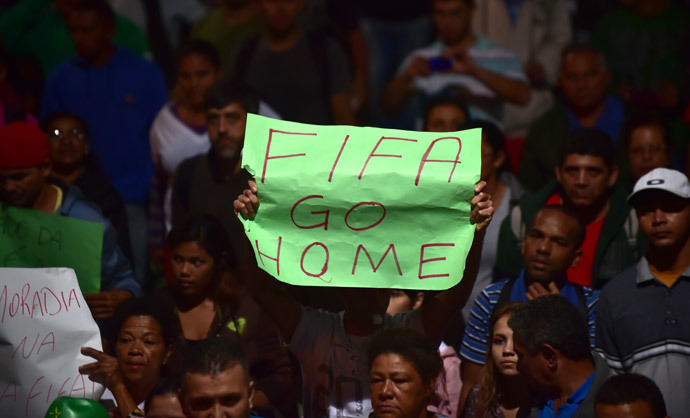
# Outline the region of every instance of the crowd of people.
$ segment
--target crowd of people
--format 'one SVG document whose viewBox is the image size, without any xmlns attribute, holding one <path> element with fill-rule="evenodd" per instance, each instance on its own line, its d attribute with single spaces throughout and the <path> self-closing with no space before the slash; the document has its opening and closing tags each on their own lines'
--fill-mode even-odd
<svg viewBox="0 0 690 418">
<path fill-rule="evenodd" d="M 4 204 L 103 224 L 100 293 L 83 295 L 102 335 L 103 351 L 85 347 L 81 353 L 94 360 L 78 370 L 107 388 L 99 403 L 59 397 L 58 404 L 92 416 L 203 417 L 555 417 L 684 417 L 690 410 L 690 187 L 690 2 L 679 0 L 64 0 L 0 0 L 0 201 Z M 303 287 L 286 285 L 259 269 L 238 217 L 254 217 L 260 209 L 261 190 L 241 164 L 248 113 L 301 123 L 355 125 L 436 132 L 481 128 L 481 172 L 471 204 L 475 234 L 461 282 L 445 291 Z"/>
</svg>

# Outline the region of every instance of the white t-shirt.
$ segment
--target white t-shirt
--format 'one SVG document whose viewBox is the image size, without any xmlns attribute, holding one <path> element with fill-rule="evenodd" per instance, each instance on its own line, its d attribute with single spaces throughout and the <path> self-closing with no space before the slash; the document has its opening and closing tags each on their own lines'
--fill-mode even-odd
<svg viewBox="0 0 690 418">
<path fill-rule="evenodd" d="M 343 312 L 337 313 L 303 308 L 301 318 L 290 343 L 289 348 L 297 358 L 301 366 L 303 379 L 303 405 L 305 417 L 367 417 L 372 410 L 367 355 L 364 345 L 374 336 L 360 337 L 352 336 L 346 332 L 343 322 Z M 385 314 L 382 329 L 405 327 L 423 332 L 420 311 L 415 310 L 391 317 Z"/>
</svg>

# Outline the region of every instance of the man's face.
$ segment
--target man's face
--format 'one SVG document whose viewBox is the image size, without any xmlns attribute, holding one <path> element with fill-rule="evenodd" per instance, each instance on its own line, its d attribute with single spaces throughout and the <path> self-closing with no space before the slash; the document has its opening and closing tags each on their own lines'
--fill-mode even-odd
<svg viewBox="0 0 690 418">
<path fill-rule="evenodd" d="M 68 26 L 72 40 L 79 55 L 84 59 L 88 61 L 97 57 L 110 45 L 111 39 L 114 33 L 113 25 L 107 23 L 100 17 L 98 13 L 90 11 L 75 11 L 70 14 L 68 21 Z"/>
<path fill-rule="evenodd" d="M 562 92 L 568 105 L 576 109 L 589 109 L 599 104 L 605 99 L 606 89 L 611 77 L 599 57 L 595 53 L 587 52 L 573 52 L 564 57 L 561 64 L 561 71 L 559 79 L 559 84 Z"/>
<path fill-rule="evenodd" d="M 545 284 L 554 281 L 565 274 L 568 268 L 576 264 L 579 260 L 580 254 L 577 244 L 579 226 L 576 220 L 569 216 L 556 210 L 542 208 L 536 215 L 523 243 L 522 251 L 526 274 L 532 279 Z"/>
<path fill-rule="evenodd" d="M 457 131 L 466 119 L 466 115 L 462 109 L 452 104 L 444 104 L 436 106 L 430 110 L 427 120 L 426 126 L 426 130 L 430 132 L 452 132 Z"/>
<path fill-rule="evenodd" d="M 183 407 L 185 414 L 188 418 L 205 418 L 209 417 L 238 418 L 247 418 L 252 405 L 252 399 L 254 391 L 253 382 L 247 382 L 241 365 L 237 364 L 215 376 L 189 372 L 184 375 L 184 389 L 181 394 Z"/>
<path fill-rule="evenodd" d="M 641 229 L 647 238 L 651 248 L 658 249 L 667 248 L 673 251 L 686 243 L 690 236 L 690 200 L 683 199 L 673 194 L 660 190 L 647 190 L 635 196 L 634 205 Z"/>
<path fill-rule="evenodd" d="M 261 9 L 268 29 L 271 33 L 279 36 L 289 34 L 297 25 L 298 16 L 303 6 L 303 0 L 261 0 Z"/>
<path fill-rule="evenodd" d="M 618 172 L 617 168 L 609 169 L 602 158 L 588 155 L 572 154 L 566 157 L 564 162 L 561 166 L 556 168 L 556 177 L 565 194 L 565 199 L 575 206 L 587 207 L 598 203 L 607 198 L 609 188 L 613 187 L 618 177 Z"/>
<path fill-rule="evenodd" d="M 467 36 L 471 30 L 471 23 L 473 8 L 469 6 L 462 0 L 435 0 L 433 3 L 433 18 L 436 29 L 443 42 L 447 45 L 452 45 L 456 44 Z"/>
<path fill-rule="evenodd" d="M 652 409 L 648 402 L 640 400 L 631 403 L 627 403 L 616 405 L 610 405 L 599 403 L 595 404 L 595 418 L 656 418 Z"/>
<path fill-rule="evenodd" d="M 245 132 L 247 114 L 240 104 L 236 103 L 232 103 L 221 109 L 213 108 L 206 110 L 206 119 L 208 132 L 211 144 L 214 150 L 219 157 L 225 159 L 232 159 L 238 157 L 242 149 Z"/>
<path fill-rule="evenodd" d="M 514 346 L 513 348 L 517 356 L 517 369 L 528 381 L 538 387 L 545 388 L 549 388 L 549 378 L 547 362 L 541 353 L 534 354 L 530 354 L 524 346 L 514 339 L 513 342 Z"/>
<path fill-rule="evenodd" d="M 4 170 L 0 170 L 0 200 L 10 205 L 27 208 L 31 208 L 39 196 L 43 188 L 46 184 L 46 179 L 51 173 L 51 164 L 47 162 L 40 166 L 27 169 Z"/>
<path fill-rule="evenodd" d="M 627 151 L 631 169 L 634 178 L 638 179 L 653 169 L 658 168 L 666 167 L 670 165 L 670 153 L 663 138 L 663 130 L 658 126 L 651 125 L 649 126 L 641 126 L 630 133 L 629 144 Z"/>
</svg>

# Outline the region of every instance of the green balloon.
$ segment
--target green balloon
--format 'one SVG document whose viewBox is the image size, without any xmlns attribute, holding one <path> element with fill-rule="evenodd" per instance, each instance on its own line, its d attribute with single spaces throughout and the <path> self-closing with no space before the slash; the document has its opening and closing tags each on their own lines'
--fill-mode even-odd
<svg viewBox="0 0 690 418">
<path fill-rule="evenodd" d="M 109 418 L 109 414 L 105 407 L 96 401 L 88 399 L 64 397 L 57 397 L 52 403 L 45 414 L 45 418 Z"/>
</svg>

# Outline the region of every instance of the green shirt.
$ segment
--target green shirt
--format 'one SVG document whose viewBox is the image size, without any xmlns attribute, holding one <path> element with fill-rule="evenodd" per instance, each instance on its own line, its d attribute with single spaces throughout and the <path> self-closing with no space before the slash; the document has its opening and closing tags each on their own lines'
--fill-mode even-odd
<svg viewBox="0 0 690 418">
<path fill-rule="evenodd" d="M 9 54 L 27 56 L 36 60 L 41 67 L 46 78 L 57 65 L 73 57 L 76 53 L 65 20 L 52 0 L 21 0 L 0 15 L 0 37 Z M 114 42 L 128 50 L 142 55 L 149 50 L 147 39 L 141 30 L 130 21 L 116 14 Z"/>
</svg>

